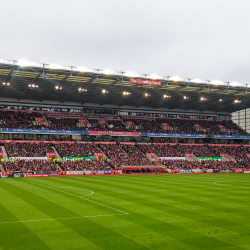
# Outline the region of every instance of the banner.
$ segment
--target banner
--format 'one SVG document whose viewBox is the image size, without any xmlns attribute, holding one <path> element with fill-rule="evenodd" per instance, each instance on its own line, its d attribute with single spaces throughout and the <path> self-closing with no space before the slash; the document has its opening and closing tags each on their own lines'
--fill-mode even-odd
<svg viewBox="0 0 250 250">
<path fill-rule="evenodd" d="M 39 117 L 36 117 L 35 120 L 38 121 L 43 122 L 43 118 Z"/>
<path fill-rule="evenodd" d="M 121 136 L 140 136 L 140 133 L 138 132 L 125 132 L 113 131 L 109 131 L 109 135 L 111 135 L 112 137 L 112 135 L 116 136 L 120 135 Z"/>
<path fill-rule="evenodd" d="M 108 131 L 88 131 L 89 135 L 108 135 L 109 134 Z"/>
<path fill-rule="evenodd" d="M 84 119 L 79 119 L 79 123 L 83 123 L 83 124 L 87 121 Z"/>
<path fill-rule="evenodd" d="M 103 125 L 107 122 L 104 120 L 99 120 L 99 123 Z"/>
<path fill-rule="evenodd" d="M 0 151 L 0 158 L 3 157 L 3 153 L 4 152 Z"/>
<path fill-rule="evenodd" d="M 30 177 L 49 177 L 49 174 L 24 174 L 24 177 L 27 177 L 25 178 Z"/>
<path fill-rule="evenodd" d="M 121 145 L 135 145 L 135 142 L 120 142 Z"/>
<path fill-rule="evenodd" d="M 192 173 L 193 171 L 193 169 L 179 169 L 179 173 Z"/>
<path fill-rule="evenodd" d="M 72 130 L 54 130 L 36 129 L 18 129 L 6 128 L 4 131 L 2 128 L 2 132 L 13 133 L 30 133 L 37 134 L 35 133 L 46 134 L 76 134 L 80 135 L 81 134 L 87 134 L 88 132 L 89 131 Z"/>
<path fill-rule="evenodd" d="M 141 132 L 142 137 L 143 136 L 156 137 L 178 137 L 193 138 L 202 138 L 206 137 L 205 135 L 201 134 L 182 134 L 166 133 L 153 133 Z"/>
<path fill-rule="evenodd" d="M 9 157 L 9 158 L 10 161 L 14 161 L 18 159 L 19 160 L 48 160 L 48 157 Z"/>
<path fill-rule="evenodd" d="M 153 153 L 145 153 L 148 155 L 153 158 L 155 154 Z"/>
<path fill-rule="evenodd" d="M 103 157 L 103 153 L 95 153 L 95 155 L 99 158 Z"/>
<path fill-rule="evenodd" d="M 192 157 L 192 153 L 187 153 L 185 154 L 186 156 L 191 158 Z"/>
<path fill-rule="evenodd" d="M 208 172 L 212 173 L 215 171 L 212 169 L 206 169 L 206 172 L 210 173 Z"/>
<path fill-rule="evenodd" d="M 235 173 L 243 173 L 243 169 L 241 168 L 237 168 L 239 169 L 233 169 Z"/>
<path fill-rule="evenodd" d="M 112 144 L 116 144 L 116 142 L 112 142 L 106 141 L 103 142 L 101 141 L 97 142 L 94 142 L 94 144 L 106 144 L 111 145 Z"/>
<path fill-rule="evenodd" d="M 204 161 L 222 161 L 222 157 L 198 157 L 198 160 L 199 162 Z"/>
<path fill-rule="evenodd" d="M 50 152 L 52 153 L 47 153 L 47 154 L 49 158 L 53 158 L 56 157 L 56 153 L 54 152 Z"/>
<path fill-rule="evenodd" d="M 70 161 L 78 161 L 87 160 L 91 160 L 96 159 L 95 155 L 94 157 L 65 157 L 65 161 L 69 160 Z"/>
<path fill-rule="evenodd" d="M 92 171 L 66 171 L 66 175 L 85 175 L 83 174 L 87 175 L 92 174 Z"/>
<path fill-rule="evenodd" d="M 131 121 L 126 121 L 127 124 L 131 126 L 133 125 L 133 122 Z"/>
<path fill-rule="evenodd" d="M 185 157 L 158 157 L 159 159 L 163 161 L 168 160 L 185 160 Z"/>
<path fill-rule="evenodd" d="M 212 135 L 213 138 L 220 138 L 224 139 L 222 138 L 227 139 L 250 139 L 250 136 L 246 136 L 234 135 Z"/>
<path fill-rule="evenodd" d="M 201 169 L 193 169 L 193 172 L 197 173 L 198 172 L 203 172 L 203 170 Z"/>
<path fill-rule="evenodd" d="M 43 141 L 27 140 L 0 140 L 0 143 L 45 143 L 60 144 L 74 144 L 74 142 L 72 141 Z"/>
<path fill-rule="evenodd" d="M 150 80 L 136 79 L 130 79 L 130 83 L 141 84 L 149 85 L 160 86 L 162 85 L 161 81 Z"/>
</svg>

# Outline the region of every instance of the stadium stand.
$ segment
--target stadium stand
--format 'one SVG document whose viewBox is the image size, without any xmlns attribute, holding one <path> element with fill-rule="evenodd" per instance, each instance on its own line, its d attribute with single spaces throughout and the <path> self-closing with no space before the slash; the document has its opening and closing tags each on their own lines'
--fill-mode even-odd
<svg viewBox="0 0 250 250">
<path fill-rule="evenodd" d="M 50 144 L 46 143 L 5 143 L 4 145 L 7 153 L 9 157 L 45 157 L 47 153 L 55 152 L 54 151 L 54 150 Z"/>
<path fill-rule="evenodd" d="M 56 144 L 56 146 L 55 147 L 61 157 L 86 157 L 95 156 L 95 153 L 101 153 L 101 152 L 98 146 L 91 143 L 77 143 L 73 144 Z"/>
</svg>

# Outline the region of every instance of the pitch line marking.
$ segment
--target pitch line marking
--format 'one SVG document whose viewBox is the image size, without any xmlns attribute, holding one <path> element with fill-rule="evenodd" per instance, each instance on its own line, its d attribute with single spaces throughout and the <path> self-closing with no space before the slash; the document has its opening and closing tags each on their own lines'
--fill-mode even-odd
<svg viewBox="0 0 250 250">
<path fill-rule="evenodd" d="M 89 196 L 94 194 L 94 192 L 92 190 L 86 189 L 75 187 L 59 187 L 57 188 L 71 189 L 78 189 L 90 191 L 90 194 L 84 195 L 85 196 Z"/>
<path fill-rule="evenodd" d="M 219 185 L 228 186 L 232 186 L 230 185 L 222 184 L 214 182 L 214 184 Z"/>
<path fill-rule="evenodd" d="M 129 214 L 129 213 L 122 211 L 112 207 L 106 205 L 92 200 L 85 198 L 81 196 L 76 195 L 62 190 L 48 186 L 35 182 L 29 182 L 31 183 L 38 184 L 36 185 L 44 186 L 44 187 L 52 189 L 60 192 L 65 193 L 72 196 L 82 199 L 92 202 L 105 207 L 115 210 L 123 214 L 127 214 L 125 215 Z"/>
<path fill-rule="evenodd" d="M 78 219 L 87 218 L 104 217 L 125 215 L 126 214 L 110 214 L 106 215 L 99 215 L 89 216 L 73 217 L 57 218 L 44 219 L 34 220 L 18 221 L 4 222 L 0 222 L 0 226 L 2 224 L 7 224 L 22 223 L 35 222 L 48 221 L 61 220 Z"/>
</svg>

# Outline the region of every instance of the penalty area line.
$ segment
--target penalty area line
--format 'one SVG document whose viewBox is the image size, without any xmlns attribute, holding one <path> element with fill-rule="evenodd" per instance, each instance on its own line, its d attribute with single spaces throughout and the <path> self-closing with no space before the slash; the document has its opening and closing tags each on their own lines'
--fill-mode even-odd
<svg viewBox="0 0 250 250">
<path fill-rule="evenodd" d="M 8 224 L 21 223 L 38 222 L 47 221 L 64 220 L 77 219 L 88 218 L 103 217 L 118 216 L 123 215 L 127 215 L 125 214 L 110 214 L 106 215 L 101 215 L 85 216 L 73 217 L 57 218 L 42 219 L 34 220 L 18 221 L 2 222 L 0 222 L 0 226 L 2 224 Z"/>
<path fill-rule="evenodd" d="M 89 201 L 90 202 L 103 206 L 108 208 L 119 212 L 123 214 L 127 214 L 126 215 L 130 213 L 125 212 L 120 210 L 106 205 L 92 200 L 85 198 L 82 196 L 77 195 L 67 192 L 66 191 L 55 188 L 45 185 L 35 182 L 31 182 L 33 181 L 29 182 L 31 183 L 42 186 L 48 188 L 64 193 L 78 198 Z"/>
</svg>

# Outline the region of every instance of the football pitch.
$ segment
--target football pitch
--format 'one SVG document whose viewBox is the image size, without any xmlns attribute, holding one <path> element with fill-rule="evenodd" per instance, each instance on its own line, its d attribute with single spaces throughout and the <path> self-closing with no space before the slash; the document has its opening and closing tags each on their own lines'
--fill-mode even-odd
<svg viewBox="0 0 250 250">
<path fill-rule="evenodd" d="M 227 178 L 226 174 L 211 174 L 189 175 L 134 175 L 102 176 L 30 178 L 12 178 L 0 179 L 0 250 L 11 249 L 15 250 L 22 249 L 46 249 L 86 249 L 124 249 L 128 250 L 137 249 L 184 249 L 188 250 L 203 249 L 216 249 L 220 250 L 241 249 L 250 249 L 250 174 L 230 174 Z"/>
</svg>

